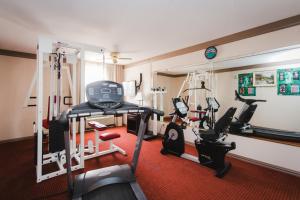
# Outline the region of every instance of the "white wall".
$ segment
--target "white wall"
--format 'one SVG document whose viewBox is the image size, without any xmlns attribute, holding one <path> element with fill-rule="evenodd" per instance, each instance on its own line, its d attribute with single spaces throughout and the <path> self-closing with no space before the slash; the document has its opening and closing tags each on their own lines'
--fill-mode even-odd
<svg viewBox="0 0 300 200">
<path fill-rule="evenodd" d="M 155 83 L 156 87 L 166 87 L 167 92 L 164 96 L 163 103 L 164 101 L 164 106 L 163 104 L 165 115 L 167 115 L 175 111 L 172 103 L 172 98 L 175 98 L 177 95 L 179 91 L 182 84 L 186 77 L 172 77 L 162 76 L 158 75 Z M 158 107 L 159 109 L 159 106 Z"/>
<path fill-rule="evenodd" d="M 16 58 L 4 56 L 0 56 L 0 89 L 1 93 L 0 106 L 1 115 L 0 126 L 0 140 L 4 140 L 29 136 L 33 135 L 32 127 L 32 123 L 34 120 L 35 114 L 34 109 L 30 108 L 23 108 L 23 104 L 32 78 L 35 67 L 35 60 L 29 59 Z"/>
<path fill-rule="evenodd" d="M 140 76 L 138 75 L 142 72 L 143 80 L 141 88 L 141 91 L 144 98 L 144 102 L 143 102 L 145 106 L 151 106 L 152 102 L 152 96 L 150 92 L 151 92 L 152 84 L 152 72 L 151 65 L 147 64 L 145 65 L 143 65 L 129 68 L 125 70 L 124 71 L 124 81 L 130 81 L 134 80 L 138 81 Z M 133 98 L 128 98 L 125 100 L 127 100 L 133 103 L 139 103 Z"/>
<path fill-rule="evenodd" d="M 300 155 L 300 148 L 295 146 L 281 144 L 262 140 L 259 140 L 251 138 L 229 134 L 229 137 L 225 140 L 230 141 L 235 141 L 237 146 L 235 150 L 229 152 L 230 153 L 247 158 L 265 163 L 285 169 L 294 173 L 300 174 L 300 160 L 298 159 Z"/>
<path fill-rule="evenodd" d="M 0 124 L 0 140 L 6 140 L 26 137 L 33 136 L 33 130 L 32 125 L 35 120 L 35 107 L 30 107 L 24 108 L 23 105 L 33 77 L 36 67 L 36 60 L 4 56 L 0 56 L 0 89 L 1 93 L 0 106 L 1 115 Z M 49 68 L 44 68 L 44 118 L 48 117 L 47 116 L 47 110 L 49 90 Z M 66 71 L 64 69 L 62 74 L 63 80 L 63 94 L 69 96 L 70 92 L 68 87 L 66 75 Z M 68 107 L 66 106 L 62 106 L 62 110 Z M 35 95 L 35 86 L 32 94 Z M 31 101 L 34 103 L 36 101 Z"/>
<path fill-rule="evenodd" d="M 298 158 L 300 157 L 300 148 L 281 144 L 242 137 L 230 135 L 228 139 L 237 142 L 237 149 L 231 152 L 234 154 L 246 157 L 263 162 L 299 172 L 300 174 L 300 162 Z M 300 26 L 295 26 L 290 28 L 277 31 L 219 46 L 218 47 L 218 55 L 217 59 L 223 59 L 236 57 L 289 46 L 300 44 Z M 257 89 L 258 97 L 267 98 L 269 104 L 260 105 L 252 122 L 258 125 L 266 125 L 272 127 L 285 128 L 291 130 L 299 130 L 299 122 L 295 121 L 300 118 L 295 116 L 299 111 L 299 97 L 280 97 L 275 101 L 272 100 L 271 92 L 275 96 L 274 88 L 268 88 L 264 94 L 261 89 Z M 204 50 L 200 51 L 147 64 L 126 68 L 124 72 L 125 80 L 130 80 L 134 77 L 136 80 L 139 72 L 144 72 L 144 85 L 143 91 L 148 98 L 148 103 L 151 103 L 150 96 L 146 93 L 150 91 L 151 83 L 151 72 L 158 71 L 170 70 L 175 67 L 179 67 L 189 65 L 206 63 L 204 56 Z M 238 102 L 233 101 L 234 97 L 234 93 L 233 89 L 235 87 L 234 73 L 218 74 L 219 86 L 217 97 L 222 107 L 221 112 L 224 112 L 227 106 L 240 106 Z M 283 123 L 275 116 L 279 116 L 281 112 L 279 111 L 282 106 L 278 106 L 278 103 L 283 102 L 289 104 L 294 104 L 294 109 L 292 109 L 293 105 L 284 112 L 287 118 L 293 118 L 291 121 L 287 120 Z M 189 129 L 185 134 L 186 141 L 193 142 L 194 137 L 192 132 Z M 273 120 L 264 120 L 268 118 Z M 149 83 L 145 83 L 148 79 Z M 180 90 L 176 87 L 176 91 Z"/>
</svg>

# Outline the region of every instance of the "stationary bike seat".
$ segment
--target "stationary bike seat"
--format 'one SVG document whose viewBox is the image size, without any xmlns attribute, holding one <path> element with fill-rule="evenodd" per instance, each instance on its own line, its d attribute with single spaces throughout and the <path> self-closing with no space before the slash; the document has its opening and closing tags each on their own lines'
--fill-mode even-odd
<svg viewBox="0 0 300 200">
<path fill-rule="evenodd" d="M 219 137 L 215 132 L 213 129 L 207 129 L 209 130 L 202 131 L 200 132 L 200 136 L 202 139 L 208 141 L 206 140 L 214 141 L 218 139 Z"/>
</svg>

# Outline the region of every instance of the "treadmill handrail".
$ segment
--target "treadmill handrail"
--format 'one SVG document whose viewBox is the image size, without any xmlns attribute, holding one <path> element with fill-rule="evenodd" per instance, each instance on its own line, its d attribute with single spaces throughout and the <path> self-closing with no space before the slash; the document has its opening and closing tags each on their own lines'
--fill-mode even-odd
<svg viewBox="0 0 300 200">
<path fill-rule="evenodd" d="M 260 102 L 267 102 L 266 100 L 256 99 L 246 99 L 242 97 L 238 94 L 237 90 L 235 90 L 235 99 L 245 103 L 249 105 L 253 104 L 251 103 Z"/>
</svg>

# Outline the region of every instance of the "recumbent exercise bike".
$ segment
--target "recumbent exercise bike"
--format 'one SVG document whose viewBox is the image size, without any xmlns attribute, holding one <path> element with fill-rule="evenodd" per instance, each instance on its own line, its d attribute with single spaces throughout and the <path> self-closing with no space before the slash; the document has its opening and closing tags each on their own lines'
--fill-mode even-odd
<svg viewBox="0 0 300 200">
<path fill-rule="evenodd" d="M 201 164 L 208 167 L 215 169 L 216 173 L 216 177 L 222 178 L 229 170 L 231 166 L 230 162 L 225 162 L 225 156 L 227 152 L 236 148 L 235 142 L 227 143 L 225 140 L 227 136 L 226 132 L 229 126 L 236 111 L 236 108 L 230 107 L 227 111 L 215 124 L 213 128 L 207 130 L 199 129 L 198 133 L 194 132 L 197 137 L 194 142 L 198 153 L 198 158 L 189 154 L 184 153 L 185 151 L 185 142 L 183 129 L 187 127 L 183 124 L 179 125 L 175 122 L 178 117 L 183 118 L 187 116 L 188 108 L 187 104 L 179 98 L 172 99 L 175 109 L 172 120 L 168 125 L 165 132 L 162 143 L 163 147 L 160 152 L 164 155 L 169 153 Z"/>
</svg>

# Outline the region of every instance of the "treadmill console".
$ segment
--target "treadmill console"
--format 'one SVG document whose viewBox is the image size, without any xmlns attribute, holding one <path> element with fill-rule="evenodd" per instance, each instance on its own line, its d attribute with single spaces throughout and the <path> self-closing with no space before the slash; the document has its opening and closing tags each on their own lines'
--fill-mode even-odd
<svg viewBox="0 0 300 200">
<path fill-rule="evenodd" d="M 110 81 L 99 81 L 88 84 L 86 88 L 86 94 L 88 102 L 91 106 L 102 109 L 113 108 L 117 108 L 123 105 L 124 99 L 124 91 L 122 85 L 118 83 Z"/>
</svg>

